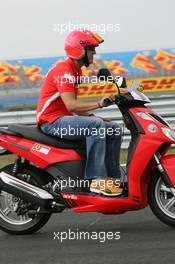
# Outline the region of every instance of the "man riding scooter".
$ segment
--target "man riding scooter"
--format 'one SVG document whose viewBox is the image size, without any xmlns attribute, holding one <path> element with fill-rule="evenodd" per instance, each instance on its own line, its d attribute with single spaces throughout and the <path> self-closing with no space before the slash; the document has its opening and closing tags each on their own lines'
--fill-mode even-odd
<svg viewBox="0 0 175 264">
<path fill-rule="evenodd" d="M 109 196 L 116 196 L 121 194 L 123 190 L 117 182 L 116 179 L 120 179 L 121 176 L 119 166 L 119 157 L 121 142 L 121 131 L 119 126 L 114 122 L 110 121 L 106 121 L 102 118 L 97 117 L 88 111 L 109 106 L 109 103 L 106 103 L 106 98 L 111 104 L 115 101 L 115 96 L 110 94 L 103 97 L 98 101 L 92 101 L 84 102 L 78 99 L 77 98 L 77 90 L 82 74 L 81 68 L 84 66 L 88 67 L 89 65 L 93 63 L 93 57 L 96 53 L 95 48 L 99 46 L 104 40 L 98 35 L 86 30 L 83 31 L 77 30 L 69 34 L 65 41 L 65 48 L 68 58 L 63 62 L 59 62 L 50 69 L 45 79 L 41 90 L 40 97 L 37 109 L 37 124 L 44 133 L 70 140 L 77 140 L 82 138 L 86 138 L 86 147 L 87 157 L 85 169 L 85 179 L 90 180 L 90 189 L 92 192 L 99 193 Z M 69 132 L 71 127 L 77 133 L 67 133 L 61 134 L 62 130 Z M 106 132 L 102 135 L 100 133 L 102 130 Z"/>
</svg>

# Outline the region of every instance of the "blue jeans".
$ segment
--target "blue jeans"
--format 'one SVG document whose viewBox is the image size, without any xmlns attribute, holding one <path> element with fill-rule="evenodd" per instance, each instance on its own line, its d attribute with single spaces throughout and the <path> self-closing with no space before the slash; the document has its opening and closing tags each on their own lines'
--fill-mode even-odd
<svg viewBox="0 0 175 264">
<path fill-rule="evenodd" d="M 85 179 L 89 179 L 104 178 L 109 176 L 119 178 L 121 177 L 119 166 L 119 161 L 121 142 L 121 129 L 119 125 L 112 121 L 104 121 L 100 118 L 93 116 L 88 117 L 84 116 L 65 116 L 58 119 L 52 123 L 45 123 L 41 125 L 41 129 L 44 133 L 56 136 L 60 138 L 71 140 L 76 140 L 86 138 L 86 144 L 87 160 L 85 168 Z"/>
</svg>

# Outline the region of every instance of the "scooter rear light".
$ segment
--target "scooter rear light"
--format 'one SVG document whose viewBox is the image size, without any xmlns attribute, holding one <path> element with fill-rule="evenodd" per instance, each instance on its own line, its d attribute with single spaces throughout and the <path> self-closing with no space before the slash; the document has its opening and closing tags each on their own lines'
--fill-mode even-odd
<svg viewBox="0 0 175 264">
<path fill-rule="evenodd" d="M 163 127 L 165 128 L 161 128 L 163 133 L 170 139 L 174 141 L 175 141 L 175 131 L 172 130 L 168 128 Z"/>
</svg>

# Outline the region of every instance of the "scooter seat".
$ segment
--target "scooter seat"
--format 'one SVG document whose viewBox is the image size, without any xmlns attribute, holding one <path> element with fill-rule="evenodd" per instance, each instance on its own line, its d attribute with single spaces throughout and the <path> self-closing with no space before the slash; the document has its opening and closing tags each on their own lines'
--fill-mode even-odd
<svg viewBox="0 0 175 264">
<path fill-rule="evenodd" d="M 74 149 L 81 152 L 81 151 L 86 149 L 85 141 L 84 139 L 80 140 L 66 140 L 61 138 L 48 135 L 44 134 L 36 125 L 10 125 L 9 124 L 7 132 L 9 130 L 15 133 L 15 136 L 22 137 L 38 142 L 48 145 L 60 148 L 69 149 Z"/>
</svg>

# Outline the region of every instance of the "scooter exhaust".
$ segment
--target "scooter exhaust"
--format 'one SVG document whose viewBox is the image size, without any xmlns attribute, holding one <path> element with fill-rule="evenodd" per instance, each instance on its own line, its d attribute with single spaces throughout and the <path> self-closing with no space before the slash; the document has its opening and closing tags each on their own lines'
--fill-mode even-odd
<svg viewBox="0 0 175 264">
<path fill-rule="evenodd" d="M 50 193 L 45 190 L 44 190 L 29 183 L 28 183 L 16 178 L 13 176 L 7 173 L 2 171 L 1 173 L 0 171 L 0 191 L 2 191 L 2 190 L 20 198 L 23 200 L 30 202 L 34 202 L 33 203 L 43 207 L 48 207 L 51 203 L 51 202 L 54 198 Z"/>
</svg>

